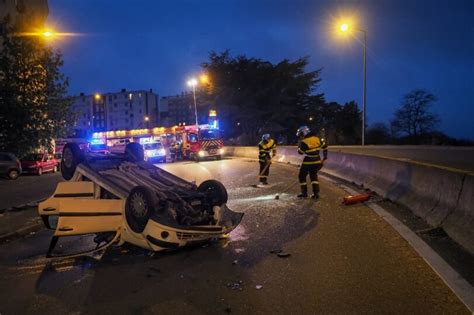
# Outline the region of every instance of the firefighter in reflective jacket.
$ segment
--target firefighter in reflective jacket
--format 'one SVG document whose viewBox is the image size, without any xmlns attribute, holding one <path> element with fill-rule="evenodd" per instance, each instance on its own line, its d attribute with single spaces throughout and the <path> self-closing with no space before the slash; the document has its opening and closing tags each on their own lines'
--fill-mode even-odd
<svg viewBox="0 0 474 315">
<path fill-rule="evenodd" d="M 298 153 L 305 156 L 299 171 L 299 181 L 301 190 L 301 194 L 298 195 L 299 198 L 305 198 L 308 196 L 308 192 L 306 179 L 308 174 L 309 174 L 312 186 L 313 193 L 312 198 L 317 199 L 319 198 L 319 184 L 317 174 L 322 167 L 322 163 L 320 155 L 320 150 L 323 150 L 323 161 L 327 159 L 327 146 L 324 140 L 313 134 L 307 126 L 302 126 L 297 130 L 297 135 L 301 140 L 298 147 Z"/>
<path fill-rule="evenodd" d="M 267 180 L 269 173 L 272 155 L 275 156 L 276 152 L 276 143 L 271 137 L 270 139 L 270 134 L 263 134 L 261 140 L 258 145 L 259 149 L 259 163 L 260 167 L 259 178 L 260 183 L 264 184 L 264 185 L 268 184 Z"/>
</svg>

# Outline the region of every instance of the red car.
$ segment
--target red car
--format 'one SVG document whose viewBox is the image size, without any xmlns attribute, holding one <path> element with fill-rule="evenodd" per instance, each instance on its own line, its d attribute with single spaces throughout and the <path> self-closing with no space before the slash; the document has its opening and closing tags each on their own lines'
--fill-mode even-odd
<svg viewBox="0 0 474 315">
<path fill-rule="evenodd" d="M 41 175 L 46 172 L 56 172 L 58 169 L 58 163 L 54 156 L 44 153 L 31 153 L 21 159 L 22 173 L 31 173 Z"/>
</svg>

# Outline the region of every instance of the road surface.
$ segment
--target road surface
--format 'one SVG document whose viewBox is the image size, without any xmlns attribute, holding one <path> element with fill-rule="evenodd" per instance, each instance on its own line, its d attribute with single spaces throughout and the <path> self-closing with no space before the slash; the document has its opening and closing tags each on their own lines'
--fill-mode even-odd
<svg viewBox="0 0 474 315">
<path fill-rule="evenodd" d="M 345 191 L 325 180 L 321 180 L 321 201 L 299 200 L 295 197 L 299 188 L 295 185 L 298 169 L 290 165 L 272 164 L 269 187 L 251 188 L 256 183 L 258 164 L 253 161 L 233 159 L 198 163 L 188 162 L 163 165 L 166 169 L 189 180 L 200 182 L 209 178 L 220 179 L 229 191 L 229 208 L 245 213 L 242 223 L 227 239 L 214 242 L 207 246 L 151 255 L 143 250 L 130 246 L 110 249 L 99 263 L 87 258 L 48 262 L 43 256 L 48 246 L 50 233 L 46 231 L 0 246 L 0 314 L 68 313 L 119 314 L 127 313 L 140 314 L 290 314 L 345 313 L 440 314 L 444 313 L 469 314 L 467 309 L 415 251 L 381 218 L 363 204 L 346 207 L 340 204 Z M 280 258 L 269 252 L 280 249 L 292 255 L 286 258 Z"/>
<path fill-rule="evenodd" d="M 49 197 L 54 191 L 58 182 L 62 180 L 60 173 L 46 173 L 41 176 L 33 175 L 22 175 L 15 181 L 0 178 L 0 209 L 6 209 L 24 204 L 25 204 Z"/>
</svg>

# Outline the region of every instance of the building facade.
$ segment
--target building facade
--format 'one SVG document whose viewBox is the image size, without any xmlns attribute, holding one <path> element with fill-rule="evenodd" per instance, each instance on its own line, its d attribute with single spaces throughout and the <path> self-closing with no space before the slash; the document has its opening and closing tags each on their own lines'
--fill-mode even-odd
<svg viewBox="0 0 474 315">
<path fill-rule="evenodd" d="M 128 91 L 123 88 L 120 92 L 112 93 L 98 93 L 91 95 L 87 95 L 81 94 L 73 98 L 73 103 L 71 107 L 77 118 L 74 128 L 76 132 L 84 137 L 89 135 L 94 132 L 113 130 L 128 130 L 154 127 L 160 125 L 159 112 L 159 96 L 151 90 L 144 90 Z"/>
<path fill-rule="evenodd" d="M 196 120 L 195 115 L 194 101 L 192 92 L 182 92 L 181 94 L 174 96 L 168 96 L 160 98 L 160 113 L 161 123 L 166 127 L 183 124 L 188 125 L 194 125 Z M 207 123 L 207 115 L 211 106 L 206 104 L 196 95 L 198 119 L 200 124 Z"/>
</svg>

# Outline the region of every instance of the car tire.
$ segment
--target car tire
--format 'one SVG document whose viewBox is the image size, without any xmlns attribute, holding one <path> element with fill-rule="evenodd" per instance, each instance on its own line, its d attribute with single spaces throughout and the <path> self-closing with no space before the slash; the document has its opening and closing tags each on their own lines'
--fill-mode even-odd
<svg viewBox="0 0 474 315">
<path fill-rule="evenodd" d="M 126 220 L 131 230 L 137 233 L 141 233 L 145 228 L 151 216 L 156 213 L 160 212 L 159 202 L 158 198 L 154 192 L 148 188 L 143 186 L 137 186 L 132 189 L 130 193 L 126 200 L 125 211 Z"/>
<path fill-rule="evenodd" d="M 143 162 L 144 160 L 144 152 L 143 148 L 140 144 L 136 142 L 132 142 L 132 143 L 127 144 L 125 150 L 125 159 L 130 162 Z"/>
<path fill-rule="evenodd" d="M 228 201 L 228 196 L 227 191 L 224 185 L 220 182 L 216 180 L 206 180 L 199 185 L 197 189 L 198 191 L 207 195 L 208 202 L 213 206 L 220 206 Z"/>
<path fill-rule="evenodd" d="M 20 174 L 18 170 L 14 169 L 13 169 L 8 172 L 8 178 L 11 180 L 16 180 L 19 176 Z"/>
<path fill-rule="evenodd" d="M 85 158 L 84 152 L 82 151 L 77 143 L 66 143 L 63 149 L 62 158 L 60 165 L 61 174 L 65 180 L 69 180 L 73 177 L 78 164 L 84 162 Z"/>
<path fill-rule="evenodd" d="M 37 175 L 40 176 L 44 173 L 43 172 L 42 168 L 38 168 Z"/>
</svg>

